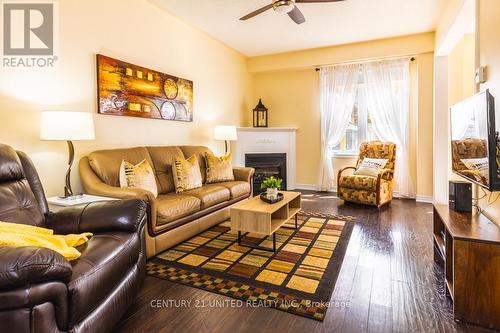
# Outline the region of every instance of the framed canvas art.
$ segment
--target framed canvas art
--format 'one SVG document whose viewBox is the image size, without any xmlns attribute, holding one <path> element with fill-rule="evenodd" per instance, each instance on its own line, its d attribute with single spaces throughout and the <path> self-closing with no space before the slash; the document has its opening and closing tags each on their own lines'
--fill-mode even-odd
<svg viewBox="0 0 500 333">
<path fill-rule="evenodd" d="M 97 59 L 98 113 L 104 114 L 168 120 L 183 121 L 189 122 L 193 121 L 193 82 L 189 80 L 163 73 L 98 54 Z"/>
</svg>

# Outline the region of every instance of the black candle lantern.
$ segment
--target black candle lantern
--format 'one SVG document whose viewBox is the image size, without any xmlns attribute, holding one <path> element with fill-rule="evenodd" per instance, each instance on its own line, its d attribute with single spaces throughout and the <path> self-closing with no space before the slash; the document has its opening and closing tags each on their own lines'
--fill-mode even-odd
<svg viewBox="0 0 500 333">
<path fill-rule="evenodd" d="M 253 127 L 268 127 L 268 110 L 263 103 L 261 99 L 259 99 L 259 103 L 257 105 L 253 110 Z"/>
</svg>

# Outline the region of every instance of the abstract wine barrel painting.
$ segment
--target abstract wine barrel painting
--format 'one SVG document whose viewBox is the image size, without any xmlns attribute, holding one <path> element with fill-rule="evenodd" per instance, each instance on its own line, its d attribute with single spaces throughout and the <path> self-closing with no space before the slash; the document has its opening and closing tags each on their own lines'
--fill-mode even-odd
<svg viewBox="0 0 500 333">
<path fill-rule="evenodd" d="M 128 116 L 189 122 L 193 121 L 193 82 L 189 80 L 170 75 L 98 54 L 97 59 L 98 105 L 98 112 L 102 114 Z"/>
</svg>

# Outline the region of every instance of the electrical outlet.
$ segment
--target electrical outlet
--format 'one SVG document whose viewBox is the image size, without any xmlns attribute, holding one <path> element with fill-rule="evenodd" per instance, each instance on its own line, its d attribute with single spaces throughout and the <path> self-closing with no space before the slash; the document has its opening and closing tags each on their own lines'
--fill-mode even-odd
<svg viewBox="0 0 500 333">
<path fill-rule="evenodd" d="M 477 84 L 481 84 L 486 82 L 486 74 L 485 67 L 483 66 L 481 66 L 477 68 L 475 74 L 475 81 Z"/>
</svg>

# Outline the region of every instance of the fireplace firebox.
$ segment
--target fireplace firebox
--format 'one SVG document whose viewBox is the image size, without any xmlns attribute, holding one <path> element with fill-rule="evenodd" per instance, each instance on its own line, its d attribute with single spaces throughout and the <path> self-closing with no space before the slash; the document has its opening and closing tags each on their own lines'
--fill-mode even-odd
<svg viewBox="0 0 500 333">
<path fill-rule="evenodd" d="M 267 178 L 271 176 L 282 179 L 282 190 L 286 190 L 287 188 L 286 153 L 259 153 L 255 154 L 245 154 L 245 167 L 252 167 L 255 169 L 255 173 L 253 181 L 253 191 L 254 195 L 257 195 L 264 191 L 260 187 L 262 182 Z"/>
</svg>

